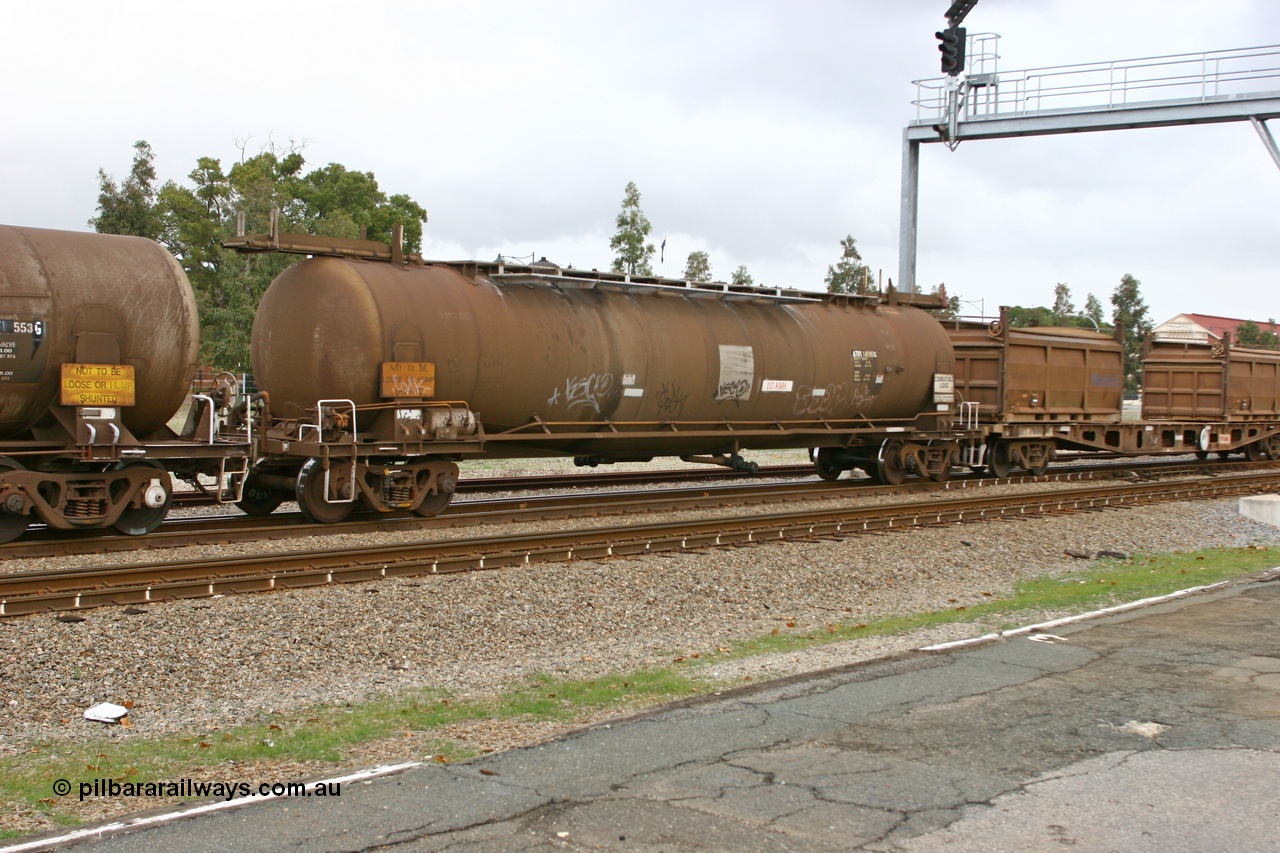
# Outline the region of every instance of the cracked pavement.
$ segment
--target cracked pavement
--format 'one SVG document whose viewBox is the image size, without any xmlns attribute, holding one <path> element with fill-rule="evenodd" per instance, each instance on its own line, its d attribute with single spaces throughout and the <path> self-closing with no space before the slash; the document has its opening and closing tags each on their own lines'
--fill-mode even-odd
<svg viewBox="0 0 1280 853">
<path fill-rule="evenodd" d="M 280 800 L 104 839 L 100 850 L 447 851 L 454 853 L 573 850 L 684 851 L 1041 851 L 1072 847 L 1084 850 L 1280 850 L 1280 582 L 1270 580 L 1059 629 L 1051 641 L 1020 638 L 939 653 L 916 653 L 710 697 L 579 732 L 548 743 L 343 786 L 341 799 Z"/>
</svg>

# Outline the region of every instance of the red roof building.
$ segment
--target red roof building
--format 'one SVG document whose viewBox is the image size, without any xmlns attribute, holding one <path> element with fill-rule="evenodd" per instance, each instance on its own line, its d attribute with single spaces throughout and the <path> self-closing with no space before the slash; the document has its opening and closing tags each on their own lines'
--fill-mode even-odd
<svg viewBox="0 0 1280 853">
<path fill-rule="evenodd" d="M 1153 336 L 1161 340 L 1207 342 L 1210 338 L 1220 340 L 1229 332 L 1234 340 L 1236 328 L 1244 323 L 1253 322 L 1264 332 L 1277 332 L 1276 325 L 1271 321 L 1264 322 L 1241 319 L 1191 313 L 1177 315 L 1153 329 Z"/>
</svg>

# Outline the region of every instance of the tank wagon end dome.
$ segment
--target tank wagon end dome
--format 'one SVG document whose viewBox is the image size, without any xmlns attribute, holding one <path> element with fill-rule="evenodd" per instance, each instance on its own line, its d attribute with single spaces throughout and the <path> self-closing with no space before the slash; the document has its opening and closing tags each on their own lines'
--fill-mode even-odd
<svg viewBox="0 0 1280 853">
<path fill-rule="evenodd" d="M 16 354 L 13 369 L 0 372 L 0 437 L 17 436 L 46 419 L 59 394 L 62 364 L 79 362 L 131 365 L 135 368 L 135 405 L 122 408 L 121 421 L 138 437 L 154 433 L 179 409 L 188 391 L 199 350 L 199 323 L 194 293 L 182 268 L 163 246 L 147 238 L 0 225 L 0 315 L 7 323 L 0 332 L 0 345 Z"/>
</svg>

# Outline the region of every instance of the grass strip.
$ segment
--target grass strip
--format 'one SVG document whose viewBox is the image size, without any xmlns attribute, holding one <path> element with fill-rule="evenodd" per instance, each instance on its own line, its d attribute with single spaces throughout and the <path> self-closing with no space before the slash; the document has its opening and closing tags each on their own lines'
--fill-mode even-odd
<svg viewBox="0 0 1280 853">
<path fill-rule="evenodd" d="M 1021 624 L 1017 616 L 1046 612 L 1081 612 L 1246 575 L 1276 566 L 1280 559 L 1278 550 L 1254 546 L 1096 562 L 1084 571 L 1031 578 L 1018 583 L 1012 595 L 936 611 L 861 622 L 836 622 L 800 631 L 778 629 L 761 636 L 716 647 L 716 651 L 677 653 L 670 666 L 584 680 L 532 676 L 490 700 L 460 700 L 430 690 L 346 706 L 325 706 L 255 724 L 168 737 L 123 740 L 111 729 L 93 741 L 43 744 L 24 754 L 0 759 L 0 799 L 10 814 L 34 809 L 56 824 L 78 824 L 79 783 L 98 779 L 137 783 L 181 780 L 288 781 L 269 777 L 272 765 L 342 762 L 351 746 L 396 737 L 420 737 L 412 752 L 448 763 L 477 755 L 477 747 L 448 738 L 442 731 L 451 724 L 490 720 L 565 721 L 611 710 L 658 704 L 720 689 L 726 685 L 698 674 L 699 667 L 734 659 L 784 652 L 863 637 L 891 635 L 956 622 L 973 623 L 977 632 Z M 54 796 L 51 784 L 60 778 L 72 782 L 69 796 Z M 20 834 L 0 827 L 0 838 Z M 138 800 L 139 808 L 158 803 Z"/>
<path fill-rule="evenodd" d="M 437 692 L 425 691 L 346 706 L 323 706 L 298 715 L 275 715 L 276 721 L 224 729 L 212 727 L 191 735 L 121 740 L 116 730 L 104 730 L 103 737 L 90 741 L 43 744 L 24 754 L 0 759 L 0 799 L 9 814 L 33 808 L 57 825 L 77 825 L 81 784 L 101 780 L 131 783 L 195 781 L 264 782 L 290 781 L 271 774 L 272 765 L 343 762 L 349 747 L 389 738 L 418 737 L 413 754 L 446 763 L 472 757 L 481 750 L 439 734 L 450 724 L 493 719 L 570 722 L 585 711 L 605 712 L 611 707 L 661 703 L 707 691 L 709 684 L 666 668 L 587 680 L 567 680 L 535 675 L 490 701 L 457 700 Z M 52 789 L 56 779 L 71 782 L 70 794 L 56 797 Z M 138 799 L 137 809 L 161 804 L 160 799 Z M 17 831 L 0 827 L 0 838 L 18 836 Z"/>
<path fill-rule="evenodd" d="M 1080 613 L 1239 577 L 1280 565 L 1280 550 L 1259 545 L 1242 548 L 1218 548 L 1162 555 L 1100 560 L 1082 571 L 1029 578 L 1017 583 L 1012 596 L 991 595 L 987 601 L 952 608 L 861 622 L 834 621 L 816 629 L 798 632 L 776 629 L 770 634 L 735 643 L 731 651 L 717 655 L 715 660 L 797 651 L 821 644 L 874 636 L 892 635 L 954 623 L 973 623 L 984 630 L 1005 629 L 1024 623 L 1027 613 L 1060 612 Z M 675 663 L 698 666 L 706 660 L 684 654 Z"/>
</svg>

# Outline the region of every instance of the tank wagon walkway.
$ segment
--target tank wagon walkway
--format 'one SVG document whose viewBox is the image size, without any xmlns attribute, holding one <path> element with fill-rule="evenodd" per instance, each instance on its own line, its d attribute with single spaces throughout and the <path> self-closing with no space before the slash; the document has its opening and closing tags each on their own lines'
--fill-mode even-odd
<svg viewBox="0 0 1280 853">
<path fill-rule="evenodd" d="M 432 765 L 343 788 L 340 800 L 281 800 L 106 839 L 95 850 L 473 851 L 612 850 L 677 851 L 885 850 L 930 851 L 1048 850 L 1067 845 L 1083 850 L 1275 850 L 1280 811 L 1280 580 L 1246 584 L 1029 636 L 935 653 L 920 652 L 672 707 L 644 717 L 453 766 Z"/>
</svg>

